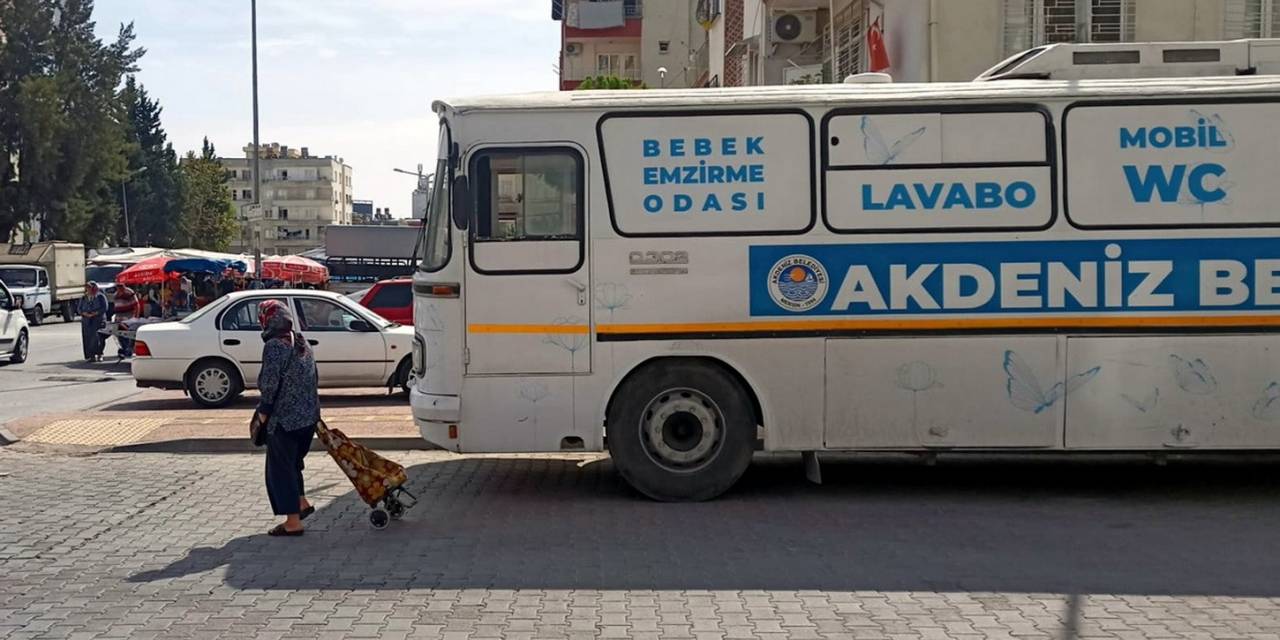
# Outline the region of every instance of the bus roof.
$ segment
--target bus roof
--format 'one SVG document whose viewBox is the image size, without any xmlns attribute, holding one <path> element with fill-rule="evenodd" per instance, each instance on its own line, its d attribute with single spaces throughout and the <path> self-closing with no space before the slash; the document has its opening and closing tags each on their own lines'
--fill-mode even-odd
<svg viewBox="0 0 1280 640">
<path fill-rule="evenodd" d="M 1059 81 L 1051 80 L 1003 80 L 998 82 L 794 85 L 717 88 L 638 90 L 567 91 L 484 96 L 433 102 L 434 112 L 461 114 L 474 111 L 550 110 L 692 109 L 711 107 L 793 107 L 834 105 L 838 104 L 954 100 L 1030 100 L 1090 97 L 1145 97 L 1272 93 L 1280 91 L 1280 76 L 1256 75 L 1250 76 Z"/>
</svg>

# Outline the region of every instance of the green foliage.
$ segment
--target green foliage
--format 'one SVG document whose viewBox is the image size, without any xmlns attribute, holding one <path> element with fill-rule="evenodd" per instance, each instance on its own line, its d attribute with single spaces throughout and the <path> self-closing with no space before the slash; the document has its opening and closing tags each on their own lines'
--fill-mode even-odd
<svg viewBox="0 0 1280 640">
<path fill-rule="evenodd" d="M 205 137 L 201 156 L 189 151 L 181 163 L 181 189 L 182 197 L 180 238 L 183 246 L 214 251 L 225 251 L 238 231 L 234 204 L 226 187 L 227 177 L 225 169 L 217 159 L 213 145 Z"/>
<path fill-rule="evenodd" d="M 127 237 L 135 245 L 177 246 L 181 235 L 180 218 L 182 204 L 180 190 L 180 173 L 176 154 L 161 125 L 161 107 L 131 75 L 127 80 L 120 96 L 127 118 L 124 124 L 124 142 L 127 148 L 128 179 L 116 195 L 122 209 L 127 201 L 128 229 L 122 223 L 117 232 L 119 238 Z"/>
<path fill-rule="evenodd" d="M 639 82 L 623 79 L 616 76 L 608 75 L 590 76 L 585 78 L 577 88 L 580 90 L 614 90 L 647 89 L 648 87 L 643 82 Z"/>
<path fill-rule="evenodd" d="M 125 75 L 133 70 L 144 50 L 133 48 L 133 25 L 122 25 L 114 42 L 105 43 L 93 34 L 93 0 L 0 0 L 0 21 L 4 34 L 0 41 L 0 240 L 6 240 L 14 230 L 33 221 L 39 222 L 43 239 L 65 239 L 97 246 L 117 235 L 119 183 L 126 175 L 128 146 L 124 132 L 126 116 L 116 91 Z"/>
</svg>

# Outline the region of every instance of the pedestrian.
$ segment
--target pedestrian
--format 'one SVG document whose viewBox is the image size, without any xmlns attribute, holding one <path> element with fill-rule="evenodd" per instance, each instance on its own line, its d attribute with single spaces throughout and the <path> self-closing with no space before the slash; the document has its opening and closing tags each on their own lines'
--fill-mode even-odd
<svg viewBox="0 0 1280 640">
<path fill-rule="evenodd" d="M 301 536 L 304 532 L 302 521 L 315 511 L 306 497 L 303 477 L 304 459 L 309 450 L 320 415 L 317 386 L 318 379 L 314 356 L 305 338 L 295 330 L 296 324 L 288 307 L 278 300 L 266 300 L 259 305 L 258 310 L 264 344 L 258 383 L 261 399 L 257 409 L 257 418 L 267 429 L 265 470 L 267 494 L 274 514 L 285 516 L 287 520 L 268 531 L 270 536 Z"/>
<path fill-rule="evenodd" d="M 159 286 L 150 287 L 147 295 L 148 311 L 147 315 L 150 317 L 159 318 L 163 317 L 163 307 L 161 297 L 161 290 Z"/>
<path fill-rule="evenodd" d="M 121 323 L 127 320 L 142 316 L 142 302 L 136 292 L 124 285 L 119 285 L 116 289 L 114 296 L 114 323 Z M 119 362 L 133 355 L 133 340 L 127 338 L 122 335 L 116 335 L 119 346 L 117 354 Z M 118 328 L 124 331 L 124 326 Z"/>
<path fill-rule="evenodd" d="M 82 350 L 86 362 L 92 362 L 101 361 L 103 350 L 105 346 L 105 337 L 99 332 L 105 325 L 110 309 L 106 296 L 102 293 L 96 282 L 90 282 L 85 285 L 85 295 L 77 302 L 77 311 L 81 318 Z"/>
</svg>

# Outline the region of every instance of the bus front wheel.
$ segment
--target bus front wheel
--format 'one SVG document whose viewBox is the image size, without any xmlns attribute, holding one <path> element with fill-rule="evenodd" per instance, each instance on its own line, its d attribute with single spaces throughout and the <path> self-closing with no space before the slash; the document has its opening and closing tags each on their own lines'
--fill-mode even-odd
<svg viewBox="0 0 1280 640">
<path fill-rule="evenodd" d="M 717 367 L 700 362 L 680 360 L 654 363 L 635 373 L 619 389 L 607 417 L 606 431 L 611 458 L 622 477 L 634 488 L 648 497 L 662 501 L 701 501 L 716 497 L 729 489 L 748 467 L 752 456 L 756 427 L 750 397 L 738 382 Z"/>
</svg>

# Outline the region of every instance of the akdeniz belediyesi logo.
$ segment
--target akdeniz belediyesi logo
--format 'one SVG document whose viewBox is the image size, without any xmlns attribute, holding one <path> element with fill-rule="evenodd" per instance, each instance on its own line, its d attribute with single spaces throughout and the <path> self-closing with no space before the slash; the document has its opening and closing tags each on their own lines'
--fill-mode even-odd
<svg viewBox="0 0 1280 640">
<path fill-rule="evenodd" d="M 779 260 L 770 270 L 768 277 L 768 288 L 771 298 L 780 306 L 788 311 L 803 312 L 812 309 L 822 302 L 827 292 L 829 282 L 826 270 L 818 261 L 809 256 L 794 253 Z"/>
</svg>

